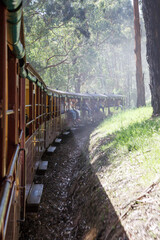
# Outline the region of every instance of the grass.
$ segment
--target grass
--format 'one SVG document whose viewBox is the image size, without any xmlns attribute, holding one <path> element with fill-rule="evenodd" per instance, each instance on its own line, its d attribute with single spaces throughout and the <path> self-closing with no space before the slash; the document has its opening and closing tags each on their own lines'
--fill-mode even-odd
<svg viewBox="0 0 160 240">
<path fill-rule="evenodd" d="M 99 126 L 95 132 L 99 134 L 99 137 L 101 137 L 105 136 L 109 134 L 115 134 L 117 131 L 126 129 L 130 126 L 136 123 L 140 123 L 150 118 L 152 113 L 152 109 L 150 108 L 139 108 L 139 109 L 124 111 L 126 112 L 121 112 L 117 114 L 112 116 L 108 119 L 107 119 Z"/>
<path fill-rule="evenodd" d="M 89 148 L 90 156 L 90 162 L 106 194 L 119 217 L 123 215 L 127 211 L 129 211 L 125 218 L 121 220 L 125 230 L 135 238 L 133 239 L 144 239 L 144 234 L 149 237 L 145 238 L 150 240 L 150 236 L 158 239 L 160 229 L 156 227 L 157 231 L 153 233 L 150 223 L 147 219 L 155 219 L 154 225 L 158 226 L 159 214 L 158 216 L 159 207 L 157 204 L 159 201 L 160 184 L 155 185 L 148 194 L 144 194 L 145 190 L 152 185 L 155 180 L 159 179 L 160 165 L 160 117 L 152 117 L 152 107 L 146 107 L 137 109 L 124 111 L 116 114 L 104 120 L 91 135 Z M 134 200 L 142 196 L 141 200 L 136 202 Z M 133 208 L 131 207 L 134 202 L 136 203 Z"/>
<path fill-rule="evenodd" d="M 152 107 L 146 107 L 132 110 L 128 110 L 124 112 L 119 113 L 105 120 L 94 132 L 91 137 L 91 141 L 90 150 L 95 146 L 99 146 L 101 152 L 105 153 L 110 163 L 119 160 L 129 160 L 135 163 L 140 167 L 147 169 L 146 173 L 143 177 L 144 179 L 148 179 L 153 176 L 160 171 L 160 117 L 153 118 L 151 117 L 152 113 Z"/>
</svg>

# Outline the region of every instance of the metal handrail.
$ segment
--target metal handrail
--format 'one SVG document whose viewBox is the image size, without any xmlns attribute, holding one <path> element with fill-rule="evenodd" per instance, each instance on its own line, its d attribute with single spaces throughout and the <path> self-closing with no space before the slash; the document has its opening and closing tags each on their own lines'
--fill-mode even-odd
<svg viewBox="0 0 160 240">
<path fill-rule="evenodd" d="M 14 114 L 15 112 L 13 109 L 11 110 L 7 110 L 6 113 L 8 115 Z M 2 111 L 0 111 L 0 118 L 4 117 L 3 116 Z M 18 109 L 18 112 L 20 112 L 20 109 Z"/>
<path fill-rule="evenodd" d="M 30 105 L 25 105 L 25 107 L 32 107 L 31 103 Z"/>
<path fill-rule="evenodd" d="M 44 116 L 45 115 L 47 114 L 45 113 L 43 114 L 42 114 L 36 117 L 36 120 Z"/>
<path fill-rule="evenodd" d="M 7 116 L 8 115 L 14 114 L 16 112 L 13 110 L 7 110 L 6 114 L 7 112 Z"/>
<path fill-rule="evenodd" d="M 19 138 L 19 141 L 21 141 L 23 134 L 23 130 L 21 130 Z"/>
<path fill-rule="evenodd" d="M 19 151 L 19 155 L 22 151 L 24 152 L 24 156 L 23 169 L 23 185 L 18 187 L 23 190 L 23 217 L 20 219 L 16 221 L 20 222 L 24 222 L 25 220 L 26 211 L 25 213 L 26 208 L 25 210 L 26 206 L 25 192 L 26 188 L 26 152 L 24 148 L 21 148 Z"/>
<path fill-rule="evenodd" d="M 27 126 L 34 122 L 35 120 L 36 119 L 32 120 L 26 123 L 26 127 Z"/>
<path fill-rule="evenodd" d="M 11 178 L 12 180 L 14 170 L 15 168 L 16 160 L 17 160 L 20 147 L 19 143 L 16 147 L 15 153 L 13 155 L 10 166 L 9 165 L 9 169 L 7 173 L 7 178 Z"/>
<path fill-rule="evenodd" d="M 40 118 L 48 114 L 49 113 L 44 113 L 38 116 L 34 119 L 26 123 L 26 127 L 27 126 L 31 124 Z"/>
<path fill-rule="evenodd" d="M 20 145 L 18 144 L 12 158 L 11 163 L 8 170 L 7 175 L 4 180 L 4 184 L 2 188 L 2 193 L 0 201 L 0 233 L 2 236 L 3 238 L 3 231 L 2 231 L 4 224 L 4 218 L 5 218 L 8 206 L 8 202 L 10 195 L 10 191 L 12 187 L 13 183 L 13 174 L 15 167 L 18 156 L 19 151 L 20 147 Z"/>
<path fill-rule="evenodd" d="M 35 106 L 41 106 L 41 104 L 35 104 Z"/>
<path fill-rule="evenodd" d="M 7 110 L 6 113 L 8 115 L 14 114 L 15 113 L 14 110 Z M 0 112 L 0 118 L 4 117 L 3 116 L 3 114 L 1 110 Z"/>
<path fill-rule="evenodd" d="M 15 151 L 13 155 L 11 160 L 11 164 L 9 166 L 6 177 L 5 177 L 3 185 L 1 190 L 0 207 L 0 238 L 3 239 L 5 238 L 7 227 L 9 215 L 11 204 L 13 198 L 15 185 L 14 182 L 13 175 L 17 160 L 19 156 L 20 144 L 17 144 L 15 148 Z M 20 141 L 22 139 L 23 131 L 22 129 L 19 137 Z M 11 196 L 10 194 L 10 190 L 12 189 Z M 5 218 L 5 222 L 4 224 L 4 220 Z M 9 200 L 10 198 L 10 202 Z"/>
<path fill-rule="evenodd" d="M 7 231 L 7 228 L 9 216 L 11 207 L 14 194 L 15 186 L 15 182 L 14 180 L 13 186 L 10 197 L 10 199 L 7 210 L 6 217 L 3 230 L 3 239 L 5 239 Z"/>
</svg>

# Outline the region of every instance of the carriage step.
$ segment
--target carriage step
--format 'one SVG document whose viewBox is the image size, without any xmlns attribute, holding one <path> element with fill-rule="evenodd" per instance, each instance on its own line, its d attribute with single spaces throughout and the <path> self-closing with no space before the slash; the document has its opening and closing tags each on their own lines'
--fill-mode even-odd
<svg viewBox="0 0 160 240">
<path fill-rule="evenodd" d="M 62 135 L 66 136 L 70 134 L 70 132 L 67 131 L 62 133 L 64 134 Z"/>
<path fill-rule="evenodd" d="M 57 138 L 56 137 L 55 142 L 56 144 L 60 144 L 62 140 L 63 139 Z"/>
<path fill-rule="evenodd" d="M 56 149 L 56 147 L 55 146 L 51 146 L 47 149 L 47 153 L 53 153 Z"/>
<path fill-rule="evenodd" d="M 38 211 L 38 207 L 40 203 L 41 198 L 43 191 L 43 184 L 33 184 L 29 193 L 27 200 L 27 211 L 30 212 L 36 212 Z"/>
<path fill-rule="evenodd" d="M 76 127 L 75 129 L 74 127 L 70 129 L 72 130 L 70 131 L 75 131 L 79 128 Z"/>
<path fill-rule="evenodd" d="M 37 170 L 37 174 L 41 174 L 40 175 L 44 174 L 47 169 L 48 165 L 48 161 L 41 161 L 39 164 L 39 166 Z"/>
</svg>

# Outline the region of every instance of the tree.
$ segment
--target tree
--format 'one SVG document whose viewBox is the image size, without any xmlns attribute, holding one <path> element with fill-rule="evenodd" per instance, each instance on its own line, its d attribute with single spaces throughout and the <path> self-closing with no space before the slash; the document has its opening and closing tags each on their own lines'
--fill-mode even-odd
<svg viewBox="0 0 160 240">
<path fill-rule="evenodd" d="M 145 106 L 145 94 L 144 79 L 142 69 L 141 51 L 141 34 L 140 29 L 139 12 L 139 7 L 138 0 L 133 0 L 134 8 L 134 20 L 135 38 L 135 46 L 136 64 L 136 75 L 137 93 L 137 107 L 144 106 Z"/>
<path fill-rule="evenodd" d="M 48 1 L 40 0 L 32 1 L 24 0 L 24 17 L 26 36 L 26 47 L 27 59 L 40 74 L 48 86 L 62 90 L 86 92 L 88 90 L 89 92 L 110 93 L 112 92 L 127 95 L 131 100 L 131 105 L 135 107 L 135 96 L 133 100 L 132 96 L 136 94 L 136 81 L 133 79 L 135 74 L 134 51 L 133 7 L 130 0 L 121 0 L 117 1 L 109 0 L 102 0 L 96 1 L 90 0 L 84 1 L 76 0 L 62 0 Z M 128 81 L 132 84 L 128 90 Z"/>
<path fill-rule="evenodd" d="M 160 21 L 160 1 L 158 0 L 154 0 L 154 4 L 152 0 L 143 0 L 142 3 L 143 14 L 145 23 L 147 42 L 147 58 L 149 66 L 150 76 L 150 83 L 151 97 L 151 101 L 153 109 L 153 115 L 159 115 L 160 113 L 160 29 L 159 25 Z"/>
</svg>

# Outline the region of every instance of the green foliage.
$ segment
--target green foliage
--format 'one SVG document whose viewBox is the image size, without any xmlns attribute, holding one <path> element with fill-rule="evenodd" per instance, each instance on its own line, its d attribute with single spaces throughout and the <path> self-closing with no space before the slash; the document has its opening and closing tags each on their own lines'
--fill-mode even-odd
<svg viewBox="0 0 160 240">
<path fill-rule="evenodd" d="M 99 0 L 95 1 L 91 0 L 82 1 L 68 0 L 43 1 L 41 0 L 30 1 L 24 0 L 24 15 L 27 59 L 40 74 L 48 86 L 63 90 L 87 92 L 93 92 L 95 91 L 103 93 L 113 92 L 117 93 L 126 94 L 131 91 L 133 92 L 135 88 L 135 80 L 133 80 L 135 68 L 133 26 L 133 9 L 130 0 L 109 1 Z M 130 96 L 134 102 L 135 97 Z M 131 86 L 129 90 L 129 85 Z"/>
</svg>

